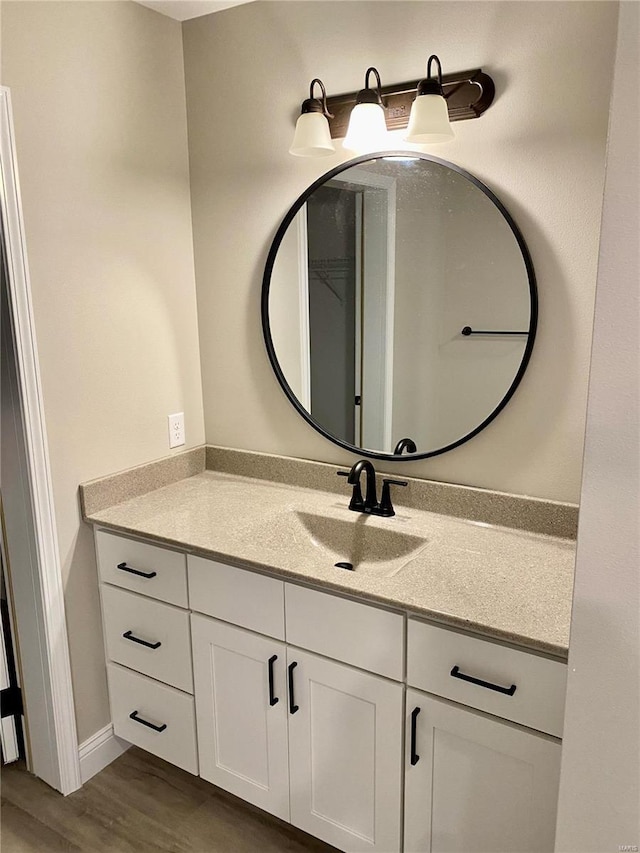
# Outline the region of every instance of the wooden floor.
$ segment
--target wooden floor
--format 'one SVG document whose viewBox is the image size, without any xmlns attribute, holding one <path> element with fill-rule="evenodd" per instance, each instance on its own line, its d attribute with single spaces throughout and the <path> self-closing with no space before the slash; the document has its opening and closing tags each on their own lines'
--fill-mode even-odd
<svg viewBox="0 0 640 853">
<path fill-rule="evenodd" d="M 2 768 L 2 835 L 1 839 L 2 853 L 48 853 L 52 851 L 80 851 L 88 853 L 151 853 L 158 850 L 179 853 L 301 853 L 336 853 L 334 849 L 223 792 L 204 781 L 136 748 L 132 748 L 84 785 L 82 789 L 65 798 L 26 771 L 22 764 Z"/>
</svg>

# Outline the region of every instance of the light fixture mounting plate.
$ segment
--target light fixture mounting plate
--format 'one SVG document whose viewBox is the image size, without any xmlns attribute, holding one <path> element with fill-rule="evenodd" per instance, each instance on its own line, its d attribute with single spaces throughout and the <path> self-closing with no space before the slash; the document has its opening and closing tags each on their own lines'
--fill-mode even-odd
<svg viewBox="0 0 640 853">
<path fill-rule="evenodd" d="M 479 68 L 474 70 L 443 75 L 442 82 L 444 94 L 448 107 L 450 122 L 475 118 L 483 114 L 493 101 L 495 94 L 495 87 L 493 79 Z M 385 108 L 385 117 L 388 131 L 407 128 L 412 104 L 415 98 L 419 80 L 409 82 L 382 87 L 381 92 Z M 329 120 L 331 138 L 343 138 L 346 134 L 350 113 L 356 102 L 357 91 L 327 98 L 327 107 L 334 117 Z"/>
</svg>

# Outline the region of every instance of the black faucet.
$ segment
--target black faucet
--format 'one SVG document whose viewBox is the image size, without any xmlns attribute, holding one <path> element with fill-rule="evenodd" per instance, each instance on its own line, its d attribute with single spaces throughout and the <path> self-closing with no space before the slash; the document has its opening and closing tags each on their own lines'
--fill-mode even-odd
<svg viewBox="0 0 640 853">
<path fill-rule="evenodd" d="M 349 472 L 343 471 L 337 472 L 339 476 L 346 476 L 349 484 L 353 486 L 353 492 L 349 506 L 350 510 L 379 516 L 390 517 L 396 514 L 391 501 L 390 485 L 407 486 L 406 481 L 383 478 L 383 486 L 380 504 L 377 500 L 376 483 L 376 474 L 373 464 L 367 460 L 360 460 L 354 464 Z M 362 471 L 366 471 L 366 490 L 365 497 L 363 500 L 360 482 Z"/>
<path fill-rule="evenodd" d="M 410 438 L 403 438 L 398 441 L 395 447 L 394 452 L 393 450 L 394 455 L 401 455 L 404 449 L 409 453 L 417 453 L 417 448 L 415 442 Z"/>
<path fill-rule="evenodd" d="M 348 475 L 347 482 L 360 490 L 360 481 L 362 472 L 366 471 L 366 493 L 363 505 L 361 506 L 360 511 L 367 513 L 372 513 L 378 505 L 377 498 L 376 487 L 375 470 L 373 464 L 367 460 L 358 460 L 352 467 Z"/>
</svg>

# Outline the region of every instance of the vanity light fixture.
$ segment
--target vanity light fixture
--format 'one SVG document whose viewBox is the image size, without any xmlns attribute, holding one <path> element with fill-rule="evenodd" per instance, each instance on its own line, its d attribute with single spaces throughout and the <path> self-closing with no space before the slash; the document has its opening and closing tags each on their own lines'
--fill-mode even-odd
<svg viewBox="0 0 640 853">
<path fill-rule="evenodd" d="M 435 142 L 434 132 L 442 133 L 441 139 L 450 139 L 453 135 L 449 122 L 478 118 L 490 107 L 495 95 L 495 86 L 491 77 L 480 69 L 451 73 L 443 76 L 438 56 L 431 56 L 427 66 L 427 79 L 382 86 L 376 68 L 368 68 L 365 78 L 365 90 L 327 97 L 320 79 L 312 81 L 309 99 L 303 103 L 291 152 L 299 156 L 319 156 L 333 153 L 334 149 L 331 139 L 346 138 L 344 144 L 345 149 L 363 150 L 368 153 L 390 147 L 387 137 L 387 131 L 406 129 L 411 115 L 412 126 L 408 130 L 408 141 L 413 142 L 415 133 L 429 133 L 429 142 Z M 352 143 L 351 128 L 356 117 L 368 113 L 377 116 L 374 132 L 360 144 Z M 431 105 L 437 102 L 440 106 L 440 124 L 428 121 L 426 131 L 422 115 L 433 111 Z M 313 98 L 313 88 L 316 83 L 322 87 L 323 99 Z M 376 74 L 377 89 L 371 89 L 368 85 L 369 74 Z M 437 79 L 432 78 L 430 65 L 437 62 Z"/>
<path fill-rule="evenodd" d="M 427 77 L 418 84 L 416 98 L 412 105 L 405 142 L 420 144 L 446 142 L 454 137 L 449 118 L 447 103 L 444 96 L 442 81 L 442 70 L 439 58 L 435 55 L 430 55 L 427 64 Z M 437 79 L 432 77 L 431 66 L 434 61 L 437 66 Z"/>
<path fill-rule="evenodd" d="M 328 120 L 333 117 L 327 107 L 327 99 L 325 87 L 320 79 L 314 78 L 311 82 L 309 92 L 309 98 L 302 102 L 301 113 L 297 121 L 293 141 L 289 150 L 292 155 L 304 157 L 326 156 L 335 152 L 335 147 L 332 141 Z M 313 91 L 316 84 L 321 88 L 322 98 L 315 98 Z"/>
<path fill-rule="evenodd" d="M 343 148 L 360 154 L 386 147 L 385 142 L 387 135 L 387 129 L 381 92 L 381 81 L 379 73 L 375 67 L 369 67 L 365 74 L 365 88 L 359 91 L 356 97 L 356 103 L 351 112 L 346 136 L 343 143 Z M 375 75 L 377 86 L 375 90 L 369 87 L 369 78 L 371 74 Z"/>
</svg>

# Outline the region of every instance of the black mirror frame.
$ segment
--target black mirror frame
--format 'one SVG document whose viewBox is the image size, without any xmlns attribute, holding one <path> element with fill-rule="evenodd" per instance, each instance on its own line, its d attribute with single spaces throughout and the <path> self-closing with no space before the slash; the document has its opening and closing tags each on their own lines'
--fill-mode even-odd
<svg viewBox="0 0 640 853">
<path fill-rule="evenodd" d="M 464 444 L 488 426 L 506 406 L 522 379 L 529 363 L 535 339 L 538 317 L 538 296 L 534 269 L 528 248 L 520 231 L 513 218 L 495 194 L 475 176 L 453 163 L 424 153 L 404 150 L 377 152 L 357 157 L 341 164 L 322 175 L 307 188 L 292 205 L 278 228 L 268 253 L 262 285 L 261 300 L 262 329 L 268 357 L 277 379 L 290 402 L 307 423 L 331 442 L 359 456 L 382 460 L 402 462 L 424 459 L 443 454 Z M 385 157 L 405 157 L 409 156 L 426 160 L 449 168 L 469 180 L 493 202 L 505 218 L 520 248 L 528 277 L 531 310 L 527 342 L 519 368 L 508 390 L 489 416 L 468 434 L 450 444 L 429 452 L 406 455 L 397 455 L 360 448 L 332 435 L 317 422 L 298 400 L 288 384 L 277 359 L 269 324 L 269 296 L 271 277 L 278 250 L 288 228 L 302 206 L 316 189 L 338 174 L 353 166 Z"/>
</svg>

